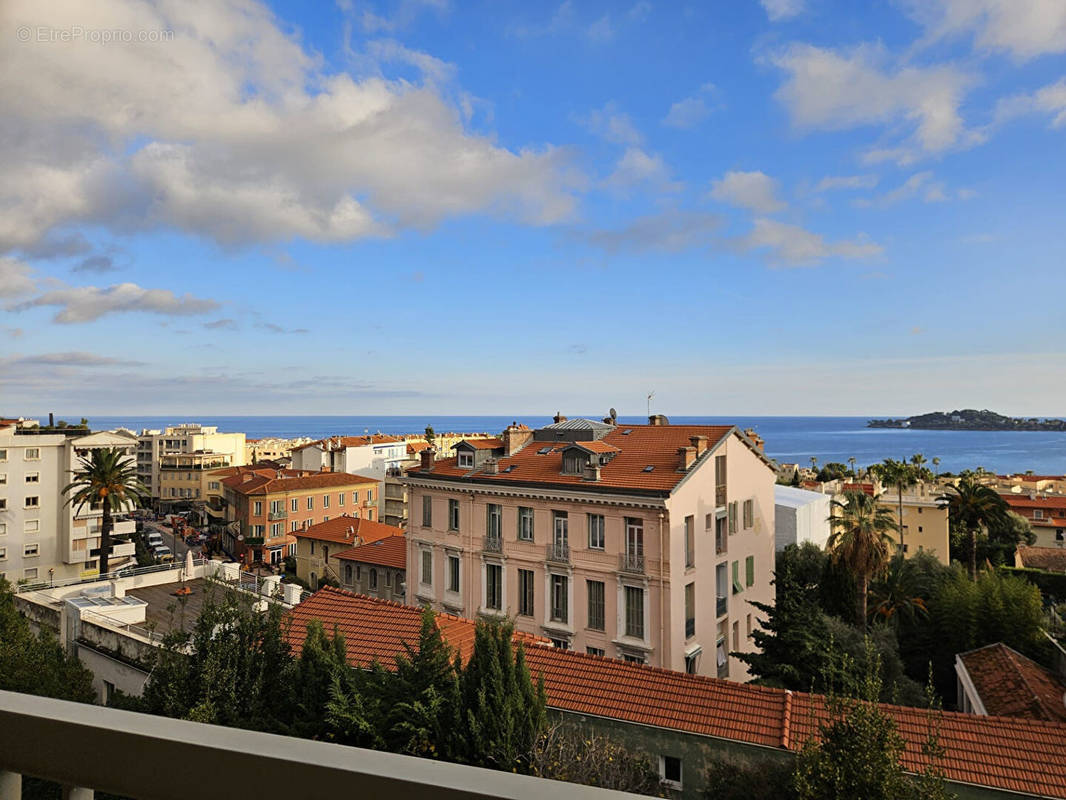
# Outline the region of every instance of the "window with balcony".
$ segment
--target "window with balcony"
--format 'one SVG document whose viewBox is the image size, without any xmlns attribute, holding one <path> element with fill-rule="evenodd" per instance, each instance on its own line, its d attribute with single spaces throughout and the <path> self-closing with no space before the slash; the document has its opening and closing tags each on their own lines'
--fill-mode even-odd
<svg viewBox="0 0 1066 800">
<path fill-rule="evenodd" d="M 422 495 L 422 527 L 431 528 L 433 523 L 433 516 L 432 511 L 433 509 L 432 496 L 428 495 Z"/>
<path fill-rule="evenodd" d="M 26 496 L 25 499 L 25 508 L 38 508 L 40 504 L 39 497 L 37 496 Z"/>
<path fill-rule="evenodd" d="M 685 517 L 684 523 L 685 525 L 685 564 L 686 568 L 692 568 L 695 564 L 695 544 L 694 521 L 694 516 L 690 515 Z"/>
<path fill-rule="evenodd" d="M 728 562 L 721 562 L 716 567 L 716 616 L 721 617 L 726 615 L 728 610 Z"/>
<path fill-rule="evenodd" d="M 485 607 L 494 610 L 502 610 L 502 566 L 498 564 L 490 564 L 485 565 L 486 586 L 485 591 Z"/>
<path fill-rule="evenodd" d="M 517 539 L 524 541 L 534 541 L 534 516 L 533 509 L 528 507 L 519 507 L 517 511 Z"/>
<path fill-rule="evenodd" d="M 552 574 L 550 582 L 551 589 L 550 608 L 550 621 L 568 623 L 568 586 L 569 580 L 567 576 Z"/>
<path fill-rule="evenodd" d="M 502 528 L 502 506 L 498 504 L 487 504 L 486 509 L 486 536 L 492 539 L 499 540 L 501 536 Z"/>
<path fill-rule="evenodd" d="M 603 514 L 588 514 L 588 549 L 605 550 L 605 519 Z"/>
<path fill-rule="evenodd" d="M 588 628 L 596 630 L 605 630 L 605 585 L 603 581 L 587 580 L 588 604 Z"/>
<path fill-rule="evenodd" d="M 525 616 L 535 616 L 534 597 L 534 585 L 535 575 L 533 570 L 517 569 L 518 587 L 518 615 Z"/>
<path fill-rule="evenodd" d="M 448 584 L 447 591 L 457 594 L 460 590 L 460 558 L 455 555 L 448 555 Z"/>
<path fill-rule="evenodd" d="M 448 528 L 451 531 L 458 531 L 460 524 L 460 508 L 458 499 L 449 499 L 448 504 L 449 511 Z"/>
<path fill-rule="evenodd" d="M 685 601 L 685 637 L 688 638 L 695 636 L 695 616 L 696 612 L 695 593 L 695 587 L 694 583 L 690 583 L 685 586 L 684 603 Z"/>
<path fill-rule="evenodd" d="M 423 550 L 421 553 L 421 583 L 427 586 L 432 586 L 433 568 L 433 555 L 431 550 Z"/>
<path fill-rule="evenodd" d="M 624 591 L 625 613 L 625 635 L 637 638 L 643 639 L 645 630 L 644 621 L 644 589 L 639 587 L 625 586 Z"/>
<path fill-rule="evenodd" d="M 557 547 L 564 547 L 568 546 L 568 513 L 564 511 L 553 511 L 553 542 Z"/>
</svg>

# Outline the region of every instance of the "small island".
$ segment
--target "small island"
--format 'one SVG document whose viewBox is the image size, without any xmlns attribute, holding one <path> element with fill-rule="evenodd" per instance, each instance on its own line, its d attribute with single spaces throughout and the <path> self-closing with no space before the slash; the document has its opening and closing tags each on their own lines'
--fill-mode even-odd
<svg viewBox="0 0 1066 800">
<path fill-rule="evenodd" d="M 969 430 L 992 431 L 1055 431 L 1066 432 L 1066 422 L 1060 419 L 1016 418 L 1006 416 L 987 410 L 964 409 L 950 412 L 935 412 L 899 419 L 868 420 L 868 428 L 918 429 L 927 430 Z"/>
</svg>

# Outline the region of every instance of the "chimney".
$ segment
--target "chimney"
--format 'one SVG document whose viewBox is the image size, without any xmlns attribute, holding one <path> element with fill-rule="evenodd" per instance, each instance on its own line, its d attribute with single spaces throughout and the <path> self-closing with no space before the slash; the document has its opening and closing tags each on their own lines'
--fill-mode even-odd
<svg viewBox="0 0 1066 800">
<path fill-rule="evenodd" d="M 583 476 L 583 480 L 593 482 L 599 481 L 600 479 L 601 465 L 599 459 L 595 457 L 590 457 L 584 469 Z"/>
<path fill-rule="evenodd" d="M 659 414 L 649 415 L 648 424 L 652 426 L 664 426 L 669 425 L 669 420 L 665 415 Z"/>
<path fill-rule="evenodd" d="M 255 473 L 251 472 L 244 472 L 242 475 L 242 483 L 247 483 L 255 477 Z"/>
<path fill-rule="evenodd" d="M 54 416 L 53 412 L 49 412 L 49 426 L 50 428 L 54 427 Z"/>
<path fill-rule="evenodd" d="M 691 446 L 695 448 L 695 457 L 698 458 L 707 450 L 708 439 L 706 436 L 699 435 L 690 437 Z"/>
<path fill-rule="evenodd" d="M 485 462 L 485 473 L 490 475 L 494 475 L 499 473 L 499 463 L 498 459 L 490 459 Z"/>
<path fill-rule="evenodd" d="M 678 448 L 679 462 L 679 468 L 682 472 L 690 469 L 696 458 L 696 447 L 692 446 L 686 446 Z"/>
<path fill-rule="evenodd" d="M 519 450 L 531 441 L 533 437 L 533 431 L 524 425 L 519 425 L 514 422 L 503 431 L 502 438 L 504 445 L 504 456 L 509 457 Z"/>
<path fill-rule="evenodd" d="M 753 442 L 760 452 L 764 452 L 764 440 L 752 427 L 744 430 L 745 435 Z"/>
<path fill-rule="evenodd" d="M 435 448 L 431 447 L 428 447 L 420 451 L 420 468 L 427 471 L 432 469 L 435 455 Z"/>
<path fill-rule="evenodd" d="M 346 528 L 345 535 L 345 540 L 351 540 L 354 535 L 355 529 L 352 525 Z"/>
<path fill-rule="evenodd" d="M 558 411 L 553 418 L 554 423 L 558 424 L 559 423 L 567 421 L 567 417 L 563 415 Z"/>
</svg>

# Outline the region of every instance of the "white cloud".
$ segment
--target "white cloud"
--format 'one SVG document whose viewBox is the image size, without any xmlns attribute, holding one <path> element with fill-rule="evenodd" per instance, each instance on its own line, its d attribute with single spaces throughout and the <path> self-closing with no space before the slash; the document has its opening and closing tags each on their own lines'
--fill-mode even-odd
<svg viewBox="0 0 1066 800">
<path fill-rule="evenodd" d="M 213 300 L 200 298 L 187 294 L 179 296 L 169 290 L 157 289 L 146 289 L 132 283 L 121 283 L 106 288 L 94 287 L 67 287 L 48 291 L 37 297 L 13 306 L 13 310 L 23 310 L 35 307 L 59 307 L 53 321 L 60 323 L 78 323 L 94 321 L 108 314 L 138 312 L 168 315 L 195 315 L 209 312 L 218 308 L 219 304 Z"/>
<path fill-rule="evenodd" d="M 20 296 L 33 292 L 36 288 L 36 282 L 33 277 L 33 270 L 28 266 L 12 258 L 0 257 L 0 298 L 8 298 Z"/>
<path fill-rule="evenodd" d="M 629 147 L 618 161 L 612 173 L 604 182 L 606 187 L 625 190 L 641 184 L 646 184 L 660 191 L 669 192 L 676 191 L 681 188 L 680 184 L 671 180 L 669 169 L 659 154 L 649 153 L 638 147 Z"/>
<path fill-rule="evenodd" d="M 47 353 L 12 357 L 5 359 L 0 359 L 0 364 L 10 367 L 24 367 L 36 365 L 87 367 L 133 366 L 144 366 L 145 362 L 99 355 L 82 351 L 67 351 L 69 352 Z"/>
<path fill-rule="evenodd" d="M 934 41 L 941 38 L 962 35 L 973 35 L 976 48 L 986 51 L 1005 51 L 1018 60 L 1027 60 L 1044 54 L 1066 52 L 1066 4 L 1060 0 L 908 0 L 912 15 L 926 27 L 928 40 Z"/>
<path fill-rule="evenodd" d="M 752 231 L 736 242 L 742 250 L 766 251 L 770 263 L 782 266 L 808 266 L 817 264 L 829 258 L 856 259 L 869 258 L 883 253 L 881 246 L 862 237 L 851 240 L 828 242 L 821 235 L 808 231 L 802 227 L 764 218 L 758 218 L 754 222 Z"/>
<path fill-rule="evenodd" d="M 425 86 L 378 76 L 356 79 L 346 73 L 326 73 L 318 58 L 280 28 L 271 11 L 253 0 L 224 0 L 206 5 L 150 4 L 141 0 L 100 0 L 89 6 L 70 0 L 42 4 L 31 0 L 9 0 L 0 21 L 0 36 L 14 43 L 17 25 L 175 31 L 173 41 L 102 46 L 90 42 L 17 44 L 0 50 L 0 208 L 0 249 L 30 248 L 70 226 L 89 223 L 124 232 L 169 227 L 232 245 L 301 237 L 328 242 L 383 235 L 402 227 L 428 228 L 451 216 L 489 211 L 535 225 L 570 219 L 575 209 L 574 190 L 581 182 L 566 152 L 550 147 L 511 150 L 465 129 L 461 109 L 435 85 L 451 76 L 450 64 L 391 42 L 373 44 L 378 58 L 414 64 L 427 76 Z"/>
<path fill-rule="evenodd" d="M 804 8 L 804 0 L 759 0 L 771 22 L 776 22 L 791 18 L 803 12 Z"/>
<path fill-rule="evenodd" d="M 575 232 L 574 238 L 601 249 L 611 254 L 630 251 L 642 252 L 653 251 L 674 253 L 710 245 L 714 233 L 720 228 L 722 220 L 719 216 L 704 212 L 674 210 L 636 218 L 620 228 Z"/>
<path fill-rule="evenodd" d="M 590 25 L 587 32 L 588 38 L 592 41 L 598 43 L 606 42 L 612 39 L 615 35 L 615 31 L 609 14 L 605 14 Z"/>
<path fill-rule="evenodd" d="M 435 83 L 441 84 L 449 81 L 457 74 L 455 65 L 444 61 L 424 52 L 413 50 L 392 39 L 379 39 L 367 43 L 367 53 L 373 58 L 383 62 L 395 62 L 406 63 L 418 69 L 426 78 Z"/>
<path fill-rule="evenodd" d="M 703 97 L 689 97 L 672 104 L 662 124 L 682 129 L 691 129 L 704 119 L 711 113 Z"/>
<path fill-rule="evenodd" d="M 362 13 L 359 17 L 359 21 L 364 30 L 371 32 L 388 31 L 392 32 L 409 26 L 417 17 L 422 10 L 429 9 L 442 14 L 449 10 L 450 4 L 445 0 L 400 0 L 390 14 L 377 14 L 369 4 L 361 3 Z M 352 0 L 338 0 L 338 5 L 350 16 L 354 10 Z"/>
<path fill-rule="evenodd" d="M 1057 82 L 1046 86 L 1032 93 L 1019 94 L 1002 100 L 997 104 L 995 118 L 997 124 L 1022 115 L 1039 113 L 1052 116 L 1051 126 L 1055 128 L 1066 127 L 1066 76 Z"/>
<path fill-rule="evenodd" d="M 790 75 L 774 95 L 788 109 L 794 125 L 802 129 L 846 129 L 869 125 L 881 125 L 910 131 L 910 135 L 892 145 L 871 150 L 868 161 L 890 159 L 905 163 L 924 155 L 974 143 L 977 135 L 967 131 L 958 110 L 962 100 L 976 78 L 949 65 L 925 67 L 906 66 L 892 67 L 883 48 L 870 45 L 859 46 L 847 51 L 836 51 L 803 44 L 795 44 L 772 57 L 774 63 Z"/>
<path fill-rule="evenodd" d="M 876 175 L 868 174 L 866 175 L 838 176 L 829 176 L 822 178 L 815 187 L 814 191 L 819 193 L 829 191 L 867 189 L 875 187 L 878 183 L 880 178 Z"/>
<path fill-rule="evenodd" d="M 628 114 L 621 112 L 613 102 L 609 102 L 599 109 L 594 109 L 586 116 L 577 120 L 591 133 L 611 143 L 629 145 L 640 145 L 643 141 L 643 137 L 636 128 Z"/>
<path fill-rule="evenodd" d="M 873 205 L 881 207 L 886 207 L 907 199 L 919 196 L 926 202 L 939 202 L 947 199 L 947 190 L 945 184 L 941 181 L 936 181 L 933 171 L 922 171 L 909 176 L 901 185 L 873 200 L 863 200 L 857 201 L 857 205 Z"/>
<path fill-rule="evenodd" d="M 713 181 L 710 194 L 713 199 L 732 205 L 749 209 L 765 214 L 782 210 L 787 206 L 777 198 L 778 185 L 776 181 L 761 171 L 729 171 L 720 179 Z"/>
</svg>

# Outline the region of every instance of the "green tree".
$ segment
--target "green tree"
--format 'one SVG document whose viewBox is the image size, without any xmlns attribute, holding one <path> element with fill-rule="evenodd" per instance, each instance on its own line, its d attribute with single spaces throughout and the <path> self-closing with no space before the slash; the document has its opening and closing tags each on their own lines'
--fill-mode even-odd
<svg viewBox="0 0 1066 800">
<path fill-rule="evenodd" d="M 307 625 L 307 634 L 293 672 L 291 721 L 289 734 L 306 738 L 326 738 L 329 730 L 326 721 L 328 705 L 331 699 L 334 682 L 340 673 L 348 671 L 344 638 L 335 630 L 332 637 L 327 634 L 321 622 L 314 620 Z"/>
<path fill-rule="evenodd" d="M 92 686 L 93 674 L 81 664 L 76 655 L 69 655 L 59 644 L 51 632 L 42 628 L 39 634 L 33 633 L 27 620 L 16 608 L 10 584 L 0 577 L 0 689 L 10 691 L 87 703 L 95 702 L 95 693 Z"/>
<path fill-rule="evenodd" d="M 872 578 L 880 573 L 887 563 L 892 540 L 888 532 L 895 527 L 890 511 L 878 503 L 876 499 L 860 491 L 845 493 L 843 501 L 835 500 L 831 503 L 832 512 L 829 518 L 831 533 L 827 543 L 827 548 L 835 561 L 843 565 L 855 576 L 858 586 L 856 601 L 856 620 L 859 627 L 865 627 L 867 620 L 867 604 L 869 585 Z"/>
<path fill-rule="evenodd" d="M 74 471 L 73 481 L 62 490 L 63 494 L 69 494 L 68 504 L 73 504 L 78 511 L 86 506 L 102 508 L 99 566 L 101 576 L 108 573 L 113 524 L 112 515 L 143 503 L 149 495 L 147 488 L 141 483 L 136 474 L 136 463 L 119 448 L 99 448 L 91 451 L 90 455 L 79 457 L 79 468 Z"/>
<path fill-rule="evenodd" d="M 954 529 L 964 532 L 968 543 L 970 580 L 977 580 L 977 539 L 979 530 L 984 527 L 1006 526 L 1008 506 L 1001 496 L 989 487 L 982 485 L 974 475 L 964 475 L 956 485 L 948 486 L 944 494 L 940 495 L 937 499 L 941 508 L 947 508 L 949 513 L 949 522 Z"/>
<path fill-rule="evenodd" d="M 872 583 L 870 591 L 872 603 L 869 613 L 875 620 L 898 628 L 901 620 L 905 619 L 913 622 L 916 618 L 928 618 L 927 598 L 930 590 L 926 576 L 927 574 L 914 559 L 905 559 L 902 553 L 898 553 L 889 563 L 879 578 Z M 932 558 L 925 552 L 916 554 L 915 558 Z"/>
<path fill-rule="evenodd" d="M 424 432 L 424 439 L 430 446 L 434 445 L 436 436 L 434 429 L 432 425 L 427 425 Z"/>
<path fill-rule="evenodd" d="M 530 760 L 530 773 L 538 777 L 657 797 L 664 796 L 658 769 L 645 753 L 631 750 L 607 737 L 595 733 L 583 731 L 570 723 L 556 722 L 545 729 L 537 739 Z"/>
<path fill-rule="evenodd" d="M 849 477 L 849 470 L 843 463 L 837 462 L 827 462 L 819 471 L 816 477 L 818 481 L 824 482 L 836 480 L 841 480 Z"/>
<path fill-rule="evenodd" d="M 872 468 L 875 474 L 884 484 L 896 487 L 898 512 L 896 520 L 896 525 L 899 536 L 899 548 L 903 551 L 904 541 L 903 511 L 902 496 L 904 489 L 912 487 L 917 481 L 916 467 L 903 460 L 886 459 L 880 464 L 876 465 Z"/>
</svg>

